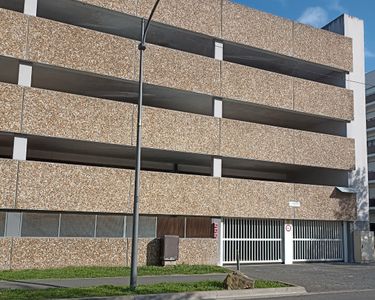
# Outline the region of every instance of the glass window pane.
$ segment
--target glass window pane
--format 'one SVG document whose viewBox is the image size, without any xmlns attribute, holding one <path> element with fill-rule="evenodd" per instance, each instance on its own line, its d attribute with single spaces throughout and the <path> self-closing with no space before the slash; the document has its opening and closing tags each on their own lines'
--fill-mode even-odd
<svg viewBox="0 0 375 300">
<path fill-rule="evenodd" d="M 186 237 L 189 238 L 211 238 L 212 236 L 212 225 L 211 218 L 207 217 L 187 217 L 186 220 Z"/>
<path fill-rule="evenodd" d="M 5 223 L 6 213 L 4 212 L 0 212 L 0 237 L 4 236 L 5 227 Z"/>
<path fill-rule="evenodd" d="M 62 214 L 61 221 L 60 237 L 94 237 L 95 225 L 95 215 L 73 214 Z"/>
<path fill-rule="evenodd" d="M 176 235 L 182 238 L 184 237 L 185 218 L 183 217 L 167 216 L 161 216 L 156 220 L 158 221 L 157 228 L 157 237 L 159 238 L 164 236 L 165 235 Z"/>
<path fill-rule="evenodd" d="M 123 237 L 124 217 L 125 216 L 113 215 L 98 215 L 97 218 L 96 237 Z"/>
<path fill-rule="evenodd" d="M 156 224 L 156 217 L 140 216 L 139 223 L 139 237 L 142 238 L 155 238 Z M 127 216 L 126 219 L 126 237 L 132 237 L 132 230 L 133 220 L 132 216 Z"/>
<path fill-rule="evenodd" d="M 30 237 L 58 237 L 58 230 L 59 214 L 53 213 L 23 213 L 22 219 L 21 236 Z"/>
</svg>

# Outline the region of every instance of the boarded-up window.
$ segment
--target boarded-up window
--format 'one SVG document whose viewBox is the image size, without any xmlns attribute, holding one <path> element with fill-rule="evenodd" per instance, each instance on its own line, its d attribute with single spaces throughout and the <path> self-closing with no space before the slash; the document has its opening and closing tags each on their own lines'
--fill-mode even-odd
<svg viewBox="0 0 375 300">
<path fill-rule="evenodd" d="M 157 222 L 158 220 L 157 229 L 157 237 L 162 237 L 165 235 L 176 235 L 182 238 L 184 237 L 184 233 L 185 219 L 184 217 L 164 216 L 159 216 Z"/>
<path fill-rule="evenodd" d="M 155 238 L 156 226 L 156 217 L 154 217 L 140 216 L 139 221 L 139 233 L 138 233 L 140 238 Z M 126 237 L 132 237 L 133 220 L 132 216 L 127 216 L 126 219 Z"/>
<path fill-rule="evenodd" d="M 96 237 L 123 237 L 124 221 L 124 216 L 114 215 L 98 215 L 97 218 Z"/>
<path fill-rule="evenodd" d="M 6 213 L 4 212 L 0 212 L 0 237 L 4 236 L 5 226 Z"/>
<path fill-rule="evenodd" d="M 58 237 L 58 232 L 59 214 L 53 213 L 23 213 L 22 219 L 21 236 L 28 237 Z"/>
<path fill-rule="evenodd" d="M 62 214 L 61 218 L 61 222 L 60 237 L 94 237 L 95 225 L 95 215 L 73 214 Z"/>
<path fill-rule="evenodd" d="M 186 220 L 186 237 L 189 238 L 211 238 L 212 236 L 212 225 L 211 218 L 207 217 L 187 217 Z"/>
</svg>

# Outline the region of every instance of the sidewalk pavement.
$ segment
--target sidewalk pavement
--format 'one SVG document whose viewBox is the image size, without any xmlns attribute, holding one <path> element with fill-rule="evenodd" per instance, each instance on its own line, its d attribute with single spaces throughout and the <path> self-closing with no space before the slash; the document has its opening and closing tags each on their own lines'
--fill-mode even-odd
<svg viewBox="0 0 375 300">
<path fill-rule="evenodd" d="M 0 289 L 36 289 L 59 288 L 65 288 L 88 287 L 105 285 L 124 286 L 129 285 L 129 277 L 109 277 L 107 278 L 86 278 L 64 279 L 56 279 L 14 280 L 0 281 Z M 227 274 L 223 273 L 214 274 L 192 275 L 176 275 L 154 276 L 142 276 L 138 277 L 138 284 L 150 284 L 166 282 L 193 282 L 210 280 L 215 281 L 213 280 L 223 281 Z"/>
</svg>

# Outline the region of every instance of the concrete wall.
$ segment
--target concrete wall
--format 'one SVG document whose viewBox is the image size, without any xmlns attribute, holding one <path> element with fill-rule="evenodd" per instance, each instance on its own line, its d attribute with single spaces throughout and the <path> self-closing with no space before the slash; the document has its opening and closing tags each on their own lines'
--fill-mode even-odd
<svg viewBox="0 0 375 300">
<path fill-rule="evenodd" d="M 212 117 L 157 108 L 145 107 L 143 123 L 143 146 L 149 148 L 249 159 L 346 170 L 354 169 L 354 141 L 346 138 L 323 134 L 226 119 L 220 119 Z M 136 109 L 133 104 L 112 101 L 32 88 L 21 88 L 14 85 L 1 84 L 1 89 L 5 105 L 0 107 L 3 117 L 2 126 L 4 131 L 25 133 L 30 135 L 45 136 L 131 146 L 135 146 Z M 24 109 L 21 115 L 21 105 Z M 21 100 L 23 94 L 23 107 Z"/>
<path fill-rule="evenodd" d="M 110 266 L 114 267 L 123 266 L 130 266 L 131 239 L 109 239 L 71 238 L 0 238 L 0 257 L 1 258 L 0 270 L 15 269 L 37 269 L 54 268 L 72 266 Z M 209 264 L 216 265 L 218 262 L 218 240 L 214 239 L 180 239 L 180 257 L 177 264 Z M 156 239 L 139 239 L 139 265 L 156 265 L 160 264 L 160 241 Z"/>
<path fill-rule="evenodd" d="M 149 45 L 145 66 L 145 81 L 150 84 L 199 93 L 235 100 L 321 116 L 348 121 L 352 119 L 353 104 L 351 91 L 331 86 L 321 84 L 227 62 L 221 62 L 215 59 L 153 45 Z M 7 22 L 2 29 L 7 28 L 0 32 L 0 37 L 8 42 L 0 50 L 0 54 L 16 58 L 23 58 L 32 62 L 41 63 L 93 73 L 99 76 L 103 75 L 135 81 L 138 67 L 138 61 L 135 41 L 124 38 L 36 17 L 28 17 L 19 13 L 0 9 L 2 15 Z M 16 28 L 8 28 L 12 23 L 21 24 L 28 21 L 28 27 Z M 9 38 L 8 33 L 16 31 Z"/>
<path fill-rule="evenodd" d="M 289 201 L 297 199 L 301 202 L 301 206 L 299 218 L 317 220 L 353 220 L 355 216 L 355 200 L 352 196 L 338 193 L 333 186 L 302 185 L 290 183 L 282 183 L 252 180 L 224 178 L 217 178 L 205 176 L 150 172 L 142 171 L 140 213 L 144 214 L 171 215 L 187 215 L 218 216 L 252 218 L 272 218 L 287 219 L 291 217 L 289 205 Z M 5 178 L 10 178 L 7 182 L 2 181 L 0 187 L 11 196 L 2 208 L 60 211 L 132 213 L 133 171 L 129 170 L 26 161 L 18 162 L 19 166 L 17 185 L 17 197 L 14 198 L 16 187 L 14 182 L 17 172 L 17 166 L 13 161 L 1 160 L 2 165 L 9 169 L 5 174 Z M 9 180 L 13 180 L 13 184 L 9 184 Z"/>
<path fill-rule="evenodd" d="M 348 71 L 352 70 L 352 42 L 350 38 L 308 26 L 240 5 L 228 0 L 207 0 L 203 2 L 198 0 L 167 0 L 160 3 L 159 7 L 154 16 L 154 20 L 162 23 L 211 36 L 217 39 L 221 39 L 255 48 L 293 57 L 314 63 L 325 65 L 338 69 Z M 97 0 L 79 0 L 83 2 L 141 17 L 148 16 L 155 1 L 149 0 L 131 1 L 113 0 L 109 1 Z"/>
</svg>

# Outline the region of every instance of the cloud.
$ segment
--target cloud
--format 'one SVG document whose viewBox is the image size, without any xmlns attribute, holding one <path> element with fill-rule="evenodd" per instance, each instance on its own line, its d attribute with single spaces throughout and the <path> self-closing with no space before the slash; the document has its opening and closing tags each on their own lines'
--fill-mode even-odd
<svg viewBox="0 0 375 300">
<path fill-rule="evenodd" d="M 375 56 L 375 52 L 370 51 L 369 49 L 365 48 L 365 56 L 368 58 L 374 58 Z"/>
<path fill-rule="evenodd" d="M 322 27 L 322 26 L 327 24 L 329 20 L 327 11 L 323 8 L 318 6 L 316 7 L 310 7 L 306 8 L 302 15 L 298 18 L 298 22 L 310 25 L 316 27 Z"/>
<path fill-rule="evenodd" d="M 346 9 L 341 5 L 340 0 L 332 0 L 331 4 L 329 5 L 329 9 L 330 9 L 337 12 L 342 13 L 346 11 Z"/>
</svg>

